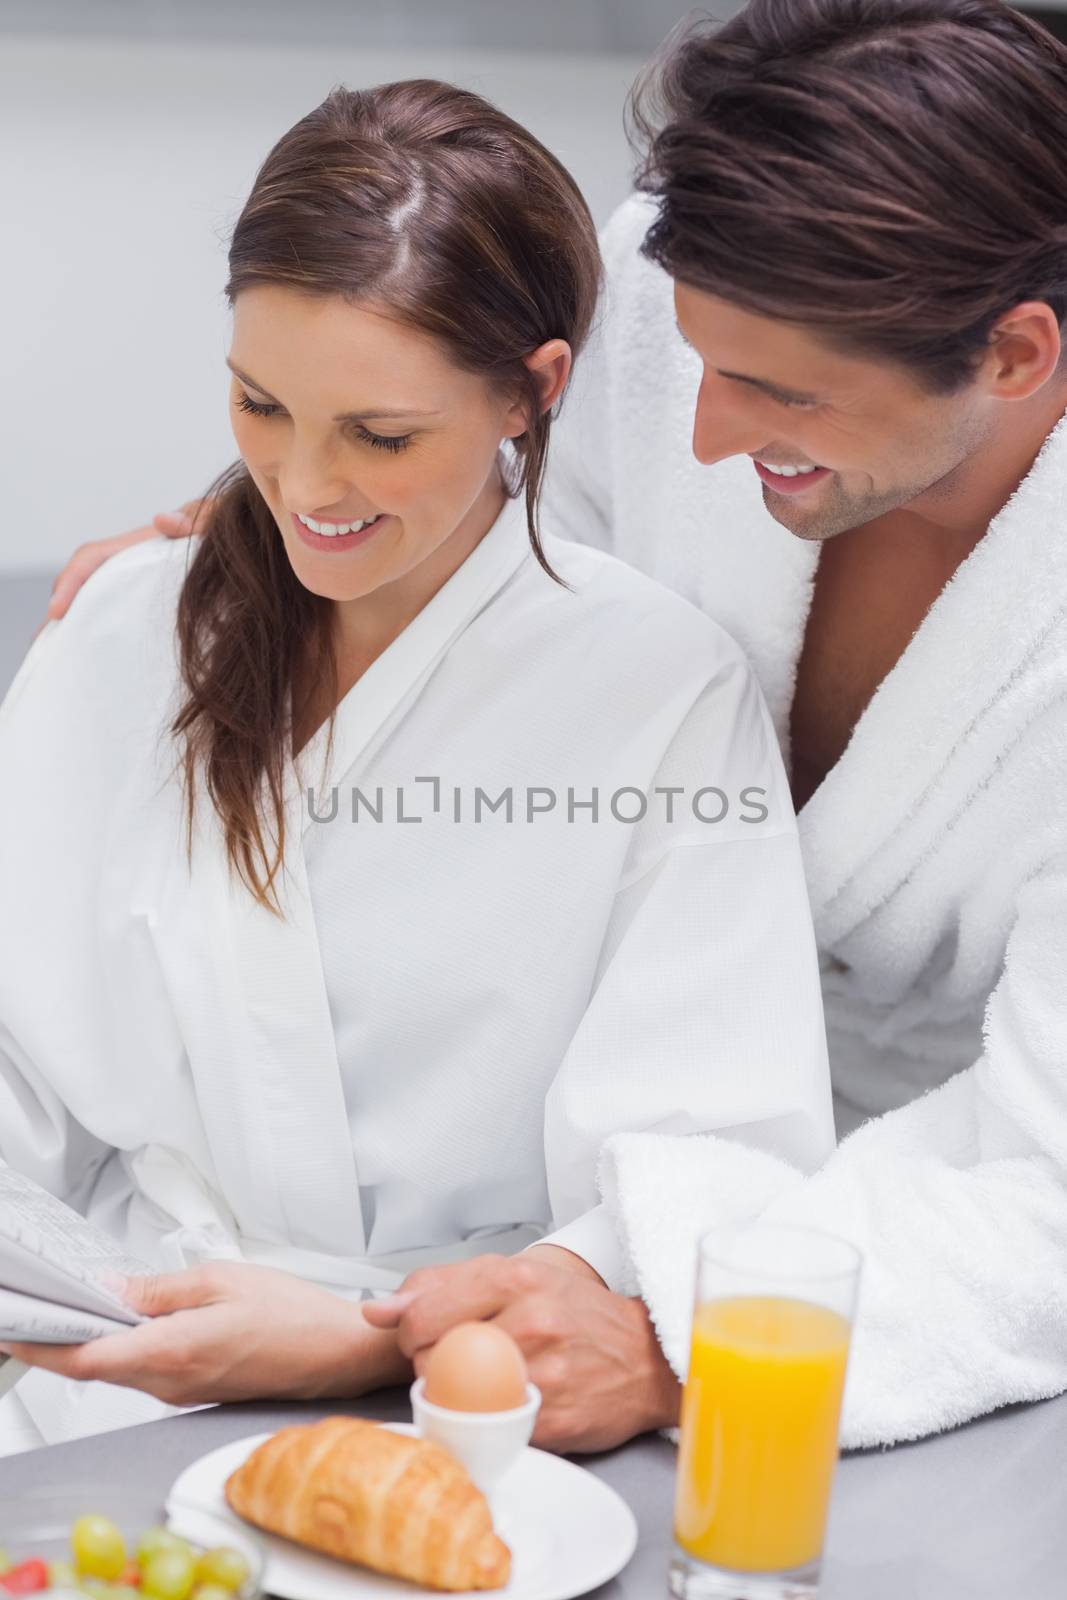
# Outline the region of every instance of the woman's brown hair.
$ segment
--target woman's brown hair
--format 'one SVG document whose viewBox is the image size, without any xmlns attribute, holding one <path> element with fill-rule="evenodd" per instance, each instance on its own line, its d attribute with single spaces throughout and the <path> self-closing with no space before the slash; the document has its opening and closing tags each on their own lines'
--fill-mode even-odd
<svg viewBox="0 0 1067 1600">
<path fill-rule="evenodd" d="M 967 382 L 998 318 L 1024 299 L 1046 302 L 1063 324 L 1067 309 L 1067 48 L 1033 20 L 995 0 L 753 0 L 717 30 L 700 23 L 681 27 L 635 93 L 631 118 L 645 155 L 638 183 L 660 201 L 643 251 L 679 280 L 753 312 L 806 326 L 843 350 L 905 365 L 931 392 L 951 392 Z"/>
<path fill-rule="evenodd" d="M 530 424 L 502 465 L 506 492 L 525 495 L 528 530 L 537 561 L 555 579 L 541 546 L 536 514 L 552 422 L 523 358 L 553 337 L 565 340 L 576 355 L 588 335 L 599 287 L 600 263 L 595 230 L 582 195 L 566 170 L 531 134 L 476 94 L 431 80 L 411 80 L 358 92 L 340 86 L 278 141 L 261 167 L 231 236 L 225 296 L 232 307 L 242 289 L 265 284 L 355 303 L 371 299 L 401 322 L 433 336 L 456 365 L 525 400 Z M 338 686 L 329 601 L 306 590 L 292 571 L 271 512 L 240 461 L 218 476 L 203 501 L 206 530 L 183 586 L 176 618 L 180 664 L 187 696 L 170 730 L 181 739 L 190 857 L 198 773 L 222 824 L 230 863 L 259 902 L 280 913 L 274 881 L 284 859 L 284 786 L 294 724 L 313 691 L 336 706 Z"/>
</svg>

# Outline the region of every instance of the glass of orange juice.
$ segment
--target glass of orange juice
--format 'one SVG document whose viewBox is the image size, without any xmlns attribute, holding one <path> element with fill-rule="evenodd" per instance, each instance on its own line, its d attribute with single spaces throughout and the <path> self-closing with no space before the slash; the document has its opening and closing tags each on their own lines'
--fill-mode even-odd
<svg viewBox="0 0 1067 1600">
<path fill-rule="evenodd" d="M 683 1398 L 676 1487 L 671 1592 L 681 1600 L 807 1600 L 816 1593 L 838 1442 L 838 1428 L 861 1261 L 859 1252 L 845 1240 L 807 1228 L 755 1223 L 708 1233 L 700 1243 L 689 1371 Z"/>
</svg>

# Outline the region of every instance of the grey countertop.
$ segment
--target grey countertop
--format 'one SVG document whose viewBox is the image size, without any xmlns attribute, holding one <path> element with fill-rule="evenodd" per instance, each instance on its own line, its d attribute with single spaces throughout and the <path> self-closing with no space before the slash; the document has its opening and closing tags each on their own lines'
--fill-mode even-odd
<svg viewBox="0 0 1067 1600">
<path fill-rule="evenodd" d="M 1067 1395 L 1035 1406 L 1011 1408 L 948 1434 L 888 1451 L 850 1454 L 843 1459 L 837 1476 L 821 1600 L 1065 1600 L 1067 1589 Z M 385 1420 L 408 1420 L 407 1394 L 391 1391 L 348 1405 L 271 1404 L 218 1407 L 0 1460 L 0 1501 L 9 1515 L 21 1492 L 50 1485 L 82 1482 L 156 1489 L 161 1504 L 173 1480 L 191 1461 L 233 1438 L 274 1429 L 290 1422 L 346 1411 Z M 640 1528 L 639 1548 L 625 1572 L 596 1592 L 598 1600 L 647 1600 L 666 1595 L 675 1448 L 658 1437 L 646 1437 L 610 1454 L 579 1459 L 614 1487 L 633 1508 Z"/>
</svg>

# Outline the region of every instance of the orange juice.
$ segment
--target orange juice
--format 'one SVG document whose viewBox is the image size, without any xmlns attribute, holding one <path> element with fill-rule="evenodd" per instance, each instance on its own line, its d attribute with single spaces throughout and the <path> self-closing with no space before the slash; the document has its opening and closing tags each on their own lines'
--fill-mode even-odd
<svg viewBox="0 0 1067 1600">
<path fill-rule="evenodd" d="M 820 1556 L 837 1451 L 838 1426 L 849 1344 L 849 1323 L 838 1313 L 806 1301 L 769 1295 L 726 1298 L 698 1306 L 694 1318 L 690 1370 L 684 1393 L 675 1510 L 675 1533 L 678 1544 L 690 1555 L 710 1565 L 742 1572 L 775 1572 L 803 1568 Z"/>
</svg>

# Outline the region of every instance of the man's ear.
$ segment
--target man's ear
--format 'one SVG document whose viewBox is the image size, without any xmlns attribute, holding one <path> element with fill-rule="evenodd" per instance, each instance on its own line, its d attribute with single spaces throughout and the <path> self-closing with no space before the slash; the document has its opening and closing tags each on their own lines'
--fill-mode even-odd
<svg viewBox="0 0 1067 1600">
<path fill-rule="evenodd" d="M 572 353 L 569 344 L 560 338 L 547 341 L 523 358 L 526 366 L 536 380 L 540 393 L 540 409 L 542 413 L 550 409 L 560 397 L 568 379 L 572 363 Z M 530 424 L 524 402 L 516 401 L 506 416 L 505 437 L 515 437 L 525 432 Z"/>
<path fill-rule="evenodd" d="M 1015 400 L 1027 399 L 1047 382 L 1060 367 L 1062 351 L 1059 327 L 1054 311 L 1046 302 L 1028 301 L 1019 304 L 999 319 L 991 331 L 989 347 L 985 355 L 985 380 L 988 391 L 1000 399 Z"/>
</svg>

